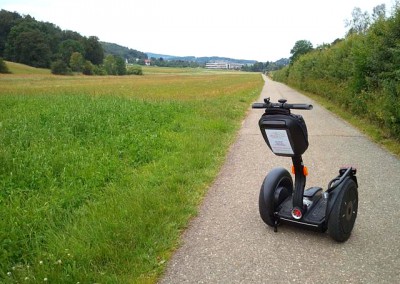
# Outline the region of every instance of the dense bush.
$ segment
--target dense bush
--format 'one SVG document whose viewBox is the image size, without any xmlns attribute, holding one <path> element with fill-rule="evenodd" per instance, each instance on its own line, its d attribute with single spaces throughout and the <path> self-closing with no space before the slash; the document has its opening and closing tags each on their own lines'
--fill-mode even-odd
<svg viewBox="0 0 400 284">
<path fill-rule="evenodd" d="M 139 65 L 132 65 L 134 66 L 129 66 L 127 69 L 127 74 L 130 75 L 143 75 L 143 71 L 141 66 Z"/>
<path fill-rule="evenodd" d="M 393 15 L 387 18 L 381 15 L 365 30 L 361 32 L 350 32 L 345 39 L 337 41 L 331 45 L 316 49 L 298 58 L 293 64 L 273 73 L 273 79 L 285 82 L 297 88 L 323 96 L 352 113 L 368 119 L 383 129 L 386 135 L 400 140 L 400 73 L 399 69 L 400 63 L 400 10 L 398 6 L 394 11 Z"/>
<path fill-rule="evenodd" d="M 82 73 L 86 75 L 93 75 L 95 71 L 95 67 L 94 66 L 90 61 L 86 61 L 83 65 L 82 69 Z"/>
<path fill-rule="evenodd" d="M 66 75 L 71 73 L 71 71 L 65 62 L 61 60 L 57 60 L 51 64 L 51 70 L 52 74 L 61 75 Z"/>
</svg>

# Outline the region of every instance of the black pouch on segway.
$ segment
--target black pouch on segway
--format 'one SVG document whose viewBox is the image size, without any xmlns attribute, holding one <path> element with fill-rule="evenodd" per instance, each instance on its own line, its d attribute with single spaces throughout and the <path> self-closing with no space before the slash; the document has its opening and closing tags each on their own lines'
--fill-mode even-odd
<svg viewBox="0 0 400 284">
<path fill-rule="evenodd" d="M 259 125 L 262 135 L 272 152 L 276 155 L 290 157 L 302 155 L 308 149 L 308 134 L 306 125 L 302 116 L 290 113 L 290 110 L 284 109 L 266 109 L 265 113 L 262 116 L 259 121 Z"/>
</svg>

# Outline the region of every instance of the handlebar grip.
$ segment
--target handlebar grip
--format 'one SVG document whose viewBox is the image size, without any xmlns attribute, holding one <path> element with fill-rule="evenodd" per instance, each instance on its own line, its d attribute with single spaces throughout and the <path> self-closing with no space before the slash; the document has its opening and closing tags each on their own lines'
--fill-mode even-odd
<svg viewBox="0 0 400 284">
<path fill-rule="evenodd" d="M 264 103 L 253 103 L 252 106 L 253 109 L 264 109 L 268 106 Z"/>
<path fill-rule="evenodd" d="M 311 110 L 313 109 L 313 105 L 309 104 L 292 104 L 288 107 L 291 109 L 296 109 Z"/>
</svg>

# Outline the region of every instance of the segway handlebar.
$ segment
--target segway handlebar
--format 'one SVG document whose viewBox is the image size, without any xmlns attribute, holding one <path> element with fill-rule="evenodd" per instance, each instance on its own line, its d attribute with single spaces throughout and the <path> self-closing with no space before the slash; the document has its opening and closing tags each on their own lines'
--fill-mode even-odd
<svg viewBox="0 0 400 284">
<path fill-rule="evenodd" d="M 266 98 L 265 100 L 264 98 L 264 103 L 254 103 L 252 104 L 252 108 L 257 109 L 277 108 L 288 109 L 296 109 L 307 110 L 311 110 L 313 109 L 313 105 L 309 104 L 290 104 L 286 103 L 287 99 L 281 99 L 277 102 L 279 103 L 274 103 L 270 102 L 270 98 Z"/>
</svg>

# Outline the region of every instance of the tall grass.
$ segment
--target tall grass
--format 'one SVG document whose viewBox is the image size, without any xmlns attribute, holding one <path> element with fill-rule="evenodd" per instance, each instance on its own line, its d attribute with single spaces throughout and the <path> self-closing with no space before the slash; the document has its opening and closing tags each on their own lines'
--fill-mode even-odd
<svg viewBox="0 0 400 284">
<path fill-rule="evenodd" d="M 85 77 L 25 76 L 9 75 L 0 77 L 0 217 L 0 283 L 36 283 L 46 281 L 50 283 L 129 283 L 154 282 L 163 270 L 173 250 L 177 245 L 180 233 L 195 214 L 199 203 L 222 163 L 227 150 L 250 102 L 258 96 L 263 83 L 260 75 L 236 73 L 228 74 L 151 75 L 140 77 Z"/>
</svg>

